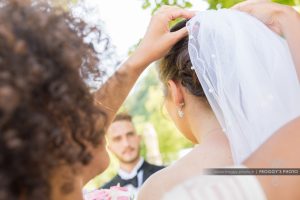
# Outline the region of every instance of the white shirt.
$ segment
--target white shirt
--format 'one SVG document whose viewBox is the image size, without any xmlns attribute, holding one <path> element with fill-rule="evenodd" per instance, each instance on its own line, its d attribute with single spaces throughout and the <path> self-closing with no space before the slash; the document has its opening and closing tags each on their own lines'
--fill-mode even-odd
<svg viewBox="0 0 300 200">
<path fill-rule="evenodd" d="M 136 165 L 131 172 L 127 172 L 127 171 L 121 169 L 121 167 L 118 171 L 118 174 L 121 178 L 127 180 L 125 179 L 130 179 L 136 176 L 137 174 L 138 183 L 138 188 L 136 188 L 132 185 L 131 184 L 126 186 L 128 189 L 130 193 L 134 194 L 134 196 L 136 196 L 139 188 L 142 186 L 143 180 L 143 170 L 141 170 L 137 173 L 137 172 L 143 164 L 144 163 L 144 159 L 141 157 Z"/>
</svg>

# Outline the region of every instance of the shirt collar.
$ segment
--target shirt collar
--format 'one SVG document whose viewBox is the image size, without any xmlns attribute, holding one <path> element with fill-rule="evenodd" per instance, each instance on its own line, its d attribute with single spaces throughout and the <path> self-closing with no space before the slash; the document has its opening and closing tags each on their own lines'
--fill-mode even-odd
<svg viewBox="0 0 300 200">
<path fill-rule="evenodd" d="M 118 175 L 123 179 L 130 179 L 137 175 L 137 172 L 142 165 L 143 165 L 144 161 L 145 160 L 141 157 L 139 160 L 139 161 L 136 165 L 130 173 L 129 171 L 129 173 L 124 170 L 121 169 L 121 167 L 118 171 Z"/>
</svg>

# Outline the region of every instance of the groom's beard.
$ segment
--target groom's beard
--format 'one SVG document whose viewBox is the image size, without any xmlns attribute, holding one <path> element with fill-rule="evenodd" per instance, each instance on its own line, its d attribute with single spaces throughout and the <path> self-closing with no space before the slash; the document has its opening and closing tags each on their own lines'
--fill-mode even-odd
<svg viewBox="0 0 300 200">
<path fill-rule="evenodd" d="M 140 157 L 140 147 L 136 148 L 138 149 L 131 148 L 133 147 L 129 147 L 127 148 L 123 151 L 121 156 L 117 156 L 117 157 L 120 161 L 121 162 L 125 164 L 135 163 Z"/>
</svg>

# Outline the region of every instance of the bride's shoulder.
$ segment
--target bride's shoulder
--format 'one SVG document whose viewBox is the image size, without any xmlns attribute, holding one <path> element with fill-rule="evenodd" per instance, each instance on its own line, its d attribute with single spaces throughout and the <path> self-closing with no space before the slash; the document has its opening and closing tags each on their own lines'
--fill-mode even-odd
<svg viewBox="0 0 300 200">
<path fill-rule="evenodd" d="M 143 185 L 139 192 L 138 197 L 139 200 L 156 199 L 161 199 L 164 193 L 168 191 L 174 187 L 176 185 L 187 178 L 196 173 L 199 173 L 199 168 L 197 168 L 194 173 L 193 170 L 193 164 L 192 162 L 194 158 L 194 162 L 195 164 L 195 159 L 194 154 L 194 149 L 190 151 L 190 152 L 180 159 L 176 161 L 167 167 L 157 172 L 149 177 Z"/>
<path fill-rule="evenodd" d="M 165 187 L 165 182 L 167 182 L 168 178 L 169 171 L 168 167 L 165 168 L 160 170 L 153 174 L 145 181 L 143 185 L 140 189 L 138 193 L 138 200 L 146 200 L 161 199 L 164 193 L 166 192 Z"/>
</svg>

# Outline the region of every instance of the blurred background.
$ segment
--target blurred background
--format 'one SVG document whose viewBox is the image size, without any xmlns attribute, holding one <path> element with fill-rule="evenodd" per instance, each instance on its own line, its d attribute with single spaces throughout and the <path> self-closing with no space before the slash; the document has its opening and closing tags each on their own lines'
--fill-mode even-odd
<svg viewBox="0 0 300 200">
<path fill-rule="evenodd" d="M 54 5 L 61 6 L 65 9 L 71 10 L 74 14 L 82 18 L 88 23 L 94 26 L 100 26 L 102 31 L 100 39 L 95 40 L 94 45 L 100 52 L 105 48 L 105 53 L 101 54 L 101 66 L 99 66 L 103 74 L 103 78 L 100 81 L 91 77 L 88 83 L 93 90 L 97 89 L 118 67 L 134 50 L 144 34 L 152 14 L 163 5 L 176 5 L 180 7 L 195 10 L 199 10 L 228 8 L 241 1 L 239 0 L 50 0 Z M 164 97 L 163 99 L 162 87 L 159 82 L 154 62 L 142 75 L 128 97 L 121 109 L 121 111 L 130 113 L 133 117 L 138 133 L 142 135 L 144 140 L 142 147 L 142 156 L 146 158 L 150 163 L 168 165 L 184 155 L 194 146 L 180 134 L 169 118 L 163 106 Z M 109 168 L 102 174 L 96 177 L 87 184 L 85 190 L 92 190 L 99 187 L 105 182 L 115 175 L 118 168 L 118 162 L 111 154 L 111 162 Z M 300 12 L 300 0 L 275 0 L 279 3 L 293 6 Z"/>
</svg>

